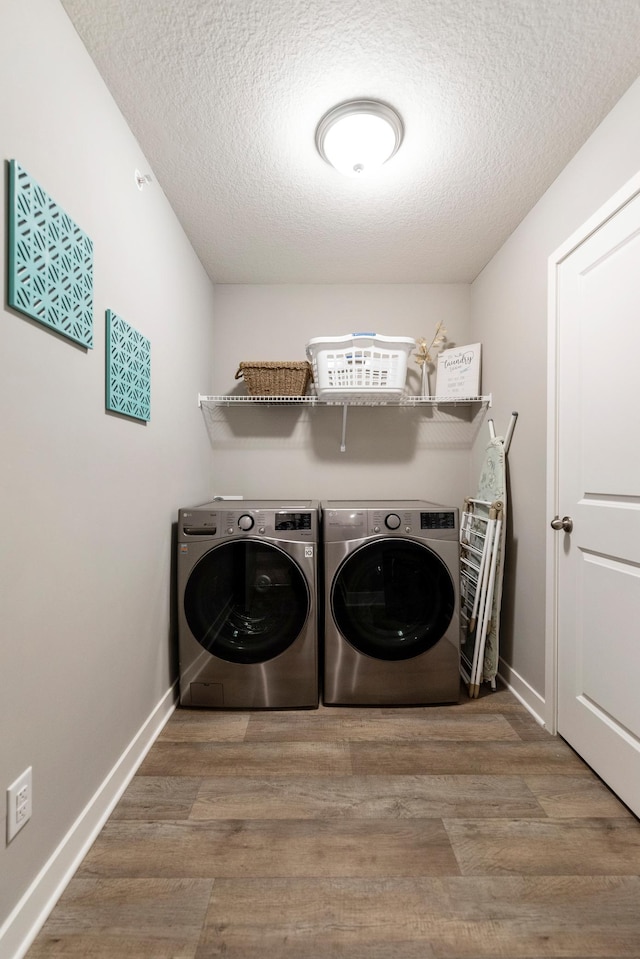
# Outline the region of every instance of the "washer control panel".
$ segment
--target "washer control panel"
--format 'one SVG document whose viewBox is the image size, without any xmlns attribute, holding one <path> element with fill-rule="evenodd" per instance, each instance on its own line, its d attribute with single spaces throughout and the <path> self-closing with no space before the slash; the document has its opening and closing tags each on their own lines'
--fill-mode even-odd
<svg viewBox="0 0 640 959">
<path fill-rule="evenodd" d="M 280 531 L 291 530 L 299 532 L 311 530 L 312 520 L 311 513 L 305 512 L 279 511 L 275 517 L 275 524 L 274 529 Z"/>
<path fill-rule="evenodd" d="M 239 502 L 237 505 L 221 508 L 217 503 L 206 506 L 179 510 L 178 536 L 181 541 L 192 541 L 198 538 L 210 538 L 214 539 L 240 537 L 247 534 L 258 537 L 264 536 L 287 541 L 300 541 L 317 542 L 318 514 L 317 509 L 260 508 L 252 504 Z"/>
</svg>

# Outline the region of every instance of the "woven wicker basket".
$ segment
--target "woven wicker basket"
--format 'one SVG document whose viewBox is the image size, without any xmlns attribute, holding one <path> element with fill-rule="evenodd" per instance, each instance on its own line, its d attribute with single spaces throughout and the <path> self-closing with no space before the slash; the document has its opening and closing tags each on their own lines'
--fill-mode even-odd
<svg viewBox="0 0 640 959">
<path fill-rule="evenodd" d="M 261 362 L 241 362 L 235 376 L 236 379 L 243 378 L 250 396 L 304 396 L 312 379 L 312 369 L 310 363 L 306 361 L 263 361 Z"/>
</svg>

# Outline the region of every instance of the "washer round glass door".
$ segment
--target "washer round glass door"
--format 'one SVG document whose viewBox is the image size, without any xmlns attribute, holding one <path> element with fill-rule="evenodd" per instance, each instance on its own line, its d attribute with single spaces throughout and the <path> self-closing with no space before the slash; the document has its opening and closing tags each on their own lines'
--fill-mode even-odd
<svg viewBox="0 0 640 959">
<path fill-rule="evenodd" d="M 331 603 L 334 619 L 342 635 L 358 651 L 377 659 L 391 661 L 407 660 L 426 652 L 443 637 L 452 619 L 455 606 L 455 592 L 451 577 L 444 562 L 429 548 L 412 541 L 392 538 L 366 544 L 347 557 L 335 576 L 332 588 Z"/>
<path fill-rule="evenodd" d="M 267 543 L 244 539 L 214 547 L 199 560 L 190 575 L 184 592 L 184 611 L 191 632 L 197 641 L 211 654 L 229 662 L 244 664 L 263 663 L 279 655 L 291 646 L 301 633 L 309 611 L 309 593 L 304 576 L 295 561 L 281 549 Z"/>
</svg>

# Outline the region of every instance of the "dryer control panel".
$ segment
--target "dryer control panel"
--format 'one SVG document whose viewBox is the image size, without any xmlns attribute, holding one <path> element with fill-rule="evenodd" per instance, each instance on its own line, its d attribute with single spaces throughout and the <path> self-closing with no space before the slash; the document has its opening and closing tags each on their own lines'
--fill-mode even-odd
<svg viewBox="0 0 640 959">
<path fill-rule="evenodd" d="M 422 539 L 458 539 L 458 509 L 433 505 L 417 501 L 391 501 L 387 503 L 353 504 L 331 501 L 323 505 L 324 537 L 326 541 L 345 542 L 371 536 L 410 536 Z"/>
<path fill-rule="evenodd" d="M 395 533 L 399 535 L 406 534 L 420 537 L 426 534 L 430 535 L 437 531 L 457 531 L 456 510 L 431 511 L 408 508 L 389 509 L 368 511 L 367 533 L 371 535 L 381 533 L 386 535 Z"/>
<path fill-rule="evenodd" d="M 442 529 L 456 529 L 456 515 L 454 511 L 449 510 L 445 510 L 440 512 L 435 512 L 431 511 L 425 512 L 421 512 L 420 517 L 420 521 L 421 529 L 433 530 Z"/>
</svg>

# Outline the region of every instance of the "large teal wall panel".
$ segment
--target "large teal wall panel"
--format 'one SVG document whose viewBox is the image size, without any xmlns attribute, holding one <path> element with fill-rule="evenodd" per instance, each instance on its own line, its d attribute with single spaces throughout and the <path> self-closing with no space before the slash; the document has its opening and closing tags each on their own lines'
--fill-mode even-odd
<svg viewBox="0 0 640 959">
<path fill-rule="evenodd" d="M 11 160 L 9 176 L 9 247 L 8 305 L 87 348 L 93 348 L 93 242 L 34 179 L 15 160 Z"/>
</svg>

